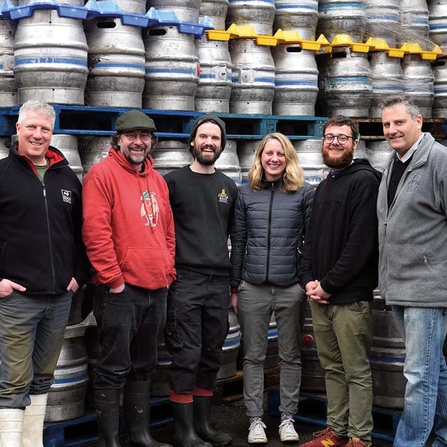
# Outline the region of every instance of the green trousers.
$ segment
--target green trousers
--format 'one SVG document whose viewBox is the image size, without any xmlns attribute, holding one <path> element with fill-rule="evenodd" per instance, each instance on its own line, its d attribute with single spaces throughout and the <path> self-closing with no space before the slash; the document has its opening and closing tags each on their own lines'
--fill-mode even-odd
<svg viewBox="0 0 447 447">
<path fill-rule="evenodd" d="M 340 305 L 325 305 L 311 302 L 311 307 L 314 333 L 320 362 L 325 371 L 325 382 L 328 406 L 327 411 L 327 426 L 331 427 L 338 435 L 343 436 L 360 438 L 364 443 L 371 444 L 371 432 L 373 428 L 372 411 L 372 401 L 373 397 L 371 369 L 368 356 L 370 351 L 372 340 L 372 316 L 369 302 L 363 301 Z"/>
</svg>

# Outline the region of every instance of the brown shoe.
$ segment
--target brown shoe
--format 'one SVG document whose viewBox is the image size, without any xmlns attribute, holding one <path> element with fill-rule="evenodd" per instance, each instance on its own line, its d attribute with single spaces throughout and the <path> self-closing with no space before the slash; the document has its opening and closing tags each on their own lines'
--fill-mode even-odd
<svg viewBox="0 0 447 447">
<path fill-rule="evenodd" d="M 348 444 L 347 443 L 346 447 L 371 447 L 371 445 L 369 444 L 365 444 L 362 440 L 358 439 L 350 438 Z"/>
<path fill-rule="evenodd" d="M 316 439 L 308 442 L 299 447 L 325 447 L 329 446 L 334 447 L 343 447 L 348 445 L 348 442 L 352 441 L 347 437 L 343 437 L 339 436 L 334 432 L 332 428 L 328 427 L 321 431 L 313 433 Z M 357 445 L 360 447 L 360 444 Z"/>
</svg>

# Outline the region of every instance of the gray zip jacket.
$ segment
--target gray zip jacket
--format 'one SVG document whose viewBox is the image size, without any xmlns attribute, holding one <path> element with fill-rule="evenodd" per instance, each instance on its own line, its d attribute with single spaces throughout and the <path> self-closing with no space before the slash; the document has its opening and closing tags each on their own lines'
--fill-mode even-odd
<svg viewBox="0 0 447 447">
<path fill-rule="evenodd" d="M 425 133 L 406 171 L 400 180 L 393 203 L 388 209 L 387 193 L 394 153 L 385 169 L 379 189 L 378 204 L 379 238 L 379 289 L 387 304 L 414 307 L 447 307 L 447 149 L 436 141 L 429 133 Z"/>
</svg>

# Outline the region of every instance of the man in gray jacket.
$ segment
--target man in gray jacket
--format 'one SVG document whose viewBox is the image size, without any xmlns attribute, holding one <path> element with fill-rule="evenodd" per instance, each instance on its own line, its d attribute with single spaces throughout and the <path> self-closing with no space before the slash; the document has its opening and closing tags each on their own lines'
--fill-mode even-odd
<svg viewBox="0 0 447 447">
<path fill-rule="evenodd" d="M 384 135 L 394 152 L 384 171 L 379 191 L 378 206 L 380 256 L 379 271 L 379 288 L 388 305 L 392 305 L 394 316 L 405 343 L 406 355 L 404 366 L 404 374 L 407 379 L 403 412 L 395 436 L 394 447 L 419 447 L 425 445 L 433 427 L 436 437 L 432 447 L 445 447 L 447 443 L 447 367 L 443 352 L 443 346 L 447 331 L 447 149 L 435 141 L 432 135 L 422 132 L 423 119 L 415 102 L 407 94 L 387 97 L 382 104 L 382 119 Z"/>
</svg>

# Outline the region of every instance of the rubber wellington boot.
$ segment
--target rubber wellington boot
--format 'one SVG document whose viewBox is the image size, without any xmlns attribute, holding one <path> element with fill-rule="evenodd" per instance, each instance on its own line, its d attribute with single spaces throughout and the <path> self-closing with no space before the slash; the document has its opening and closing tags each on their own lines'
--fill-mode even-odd
<svg viewBox="0 0 447 447">
<path fill-rule="evenodd" d="M 99 447 L 121 447 L 119 440 L 119 420 L 120 398 L 120 390 L 95 390 L 95 404 L 99 437 Z"/>
<path fill-rule="evenodd" d="M 0 445 L 3 447 L 22 447 L 22 435 L 24 414 L 24 410 L 18 409 L 0 409 Z"/>
<path fill-rule="evenodd" d="M 194 420 L 196 432 L 200 438 L 214 445 L 225 445 L 231 442 L 232 440 L 231 436 L 227 433 L 214 430 L 209 423 L 209 417 L 211 401 L 211 396 L 194 396 Z"/>
<path fill-rule="evenodd" d="M 181 403 L 171 402 L 174 418 L 174 430 L 175 428 L 174 436 L 175 440 L 184 447 L 213 447 L 210 443 L 206 442 L 199 437 L 195 430 L 194 423 L 194 408 L 193 403 Z"/>
<path fill-rule="evenodd" d="M 48 394 L 41 394 L 39 395 L 30 395 L 31 404 L 25 408 L 23 428 L 22 439 L 23 447 L 43 447 L 43 429 L 48 397 Z"/>
<path fill-rule="evenodd" d="M 127 436 L 125 447 L 173 447 L 166 443 L 160 443 L 156 441 L 151 437 L 149 429 L 150 417 L 150 395 L 151 383 L 147 381 L 128 381 L 124 389 L 124 414 L 126 426 Z"/>
</svg>

